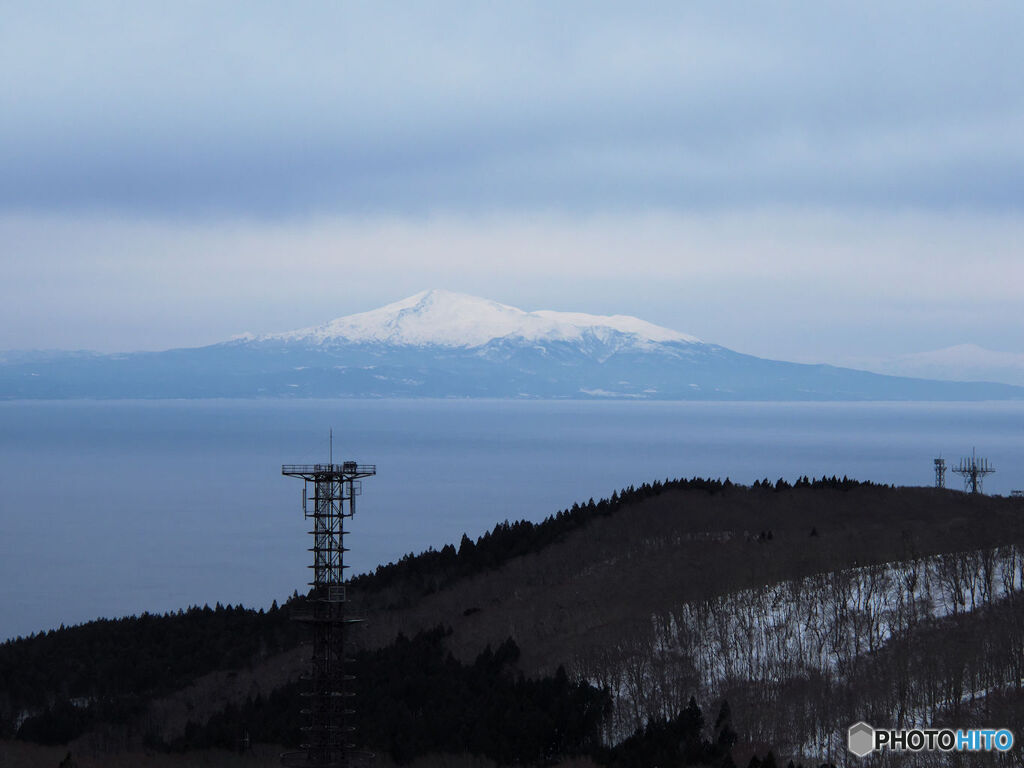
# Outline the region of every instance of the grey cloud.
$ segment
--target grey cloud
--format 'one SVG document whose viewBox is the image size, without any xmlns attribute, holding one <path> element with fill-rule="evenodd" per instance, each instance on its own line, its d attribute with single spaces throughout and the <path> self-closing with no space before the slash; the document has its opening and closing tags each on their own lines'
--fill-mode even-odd
<svg viewBox="0 0 1024 768">
<path fill-rule="evenodd" d="M 624 8 L 599 4 L 374 4 L 325 7 L 314 4 L 178 4 L 165 8 L 133 4 L 80 4 L 56 19 L 54 6 L 34 5 L 15 12 L 0 32 L 0 64 L 10 76 L 0 86 L 0 209 L 55 212 L 98 208 L 161 215 L 364 213 L 539 209 L 586 210 L 724 207 L 766 203 L 1017 209 L 1024 199 L 1024 85 L 1018 75 L 1016 43 L 1024 29 L 1024 11 L 1019 3 L 825 3 L 654 3 Z"/>
</svg>

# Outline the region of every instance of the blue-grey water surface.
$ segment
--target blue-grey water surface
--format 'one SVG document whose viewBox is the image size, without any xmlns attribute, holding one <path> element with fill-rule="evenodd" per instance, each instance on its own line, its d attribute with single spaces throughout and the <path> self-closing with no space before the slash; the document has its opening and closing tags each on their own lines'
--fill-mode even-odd
<svg viewBox="0 0 1024 768">
<path fill-rule="evenodd" d="M 328 427 L 335 428 L 335 457 L 377 464 L 378 476 L 365 481 L 353 527 L 351 562 L 356 573 L 414 550 L 456 542 L 464 531 L 475 537 L 504 518 L 538 520 L 578 500 L 609 495 L 614 489 L 658 478 L 685 476 L 729 477 L 745 484 L 762 477 L 835 474 L 895 484 L 931 485 L 933 457 L 940 452 L 952 460 L 976 446 L 999 470 L 986 484 L 986 491 L 1005 494 L 1024 485 L 1024 403 L 691 403 L 504 401 L 251 401 L 81 401 L 0 403 L 0 639 L 90 619 L 218 602 L 263 606 L 299 590 L 307 579 L 306 525 L 300 512 L 301 481 L 280 476 L 280 464 L 326 461 Z"/>
</svg>

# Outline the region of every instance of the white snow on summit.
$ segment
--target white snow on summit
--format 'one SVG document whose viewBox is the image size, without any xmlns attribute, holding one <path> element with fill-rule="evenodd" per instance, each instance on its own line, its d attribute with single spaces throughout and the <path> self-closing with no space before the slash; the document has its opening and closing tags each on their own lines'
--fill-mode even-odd
<svg viewBox="0 0 1024 768">
<path fill-rule="evenodd" d="M 605 339 L 615 332 L 631 335 L 639 345 L 671 341 L 697 343 L 697 338 L 629 316 L 621 315 L 606 316 L 550 311 L 527 312 L 517 308 L 474 296 L 441 290 L 429 290 L 368 312 L 341 317 L 319 326 L 259 337 L 263 340 L 304 341 L 313 343 L 346 342 L 373 342 L 397 345 L 436 345 L 454 347 L 478 347 L 496 339 L 506 338 L 529 341 L 580 341 L 589 332 L 599 339 Z"/>
</svg>

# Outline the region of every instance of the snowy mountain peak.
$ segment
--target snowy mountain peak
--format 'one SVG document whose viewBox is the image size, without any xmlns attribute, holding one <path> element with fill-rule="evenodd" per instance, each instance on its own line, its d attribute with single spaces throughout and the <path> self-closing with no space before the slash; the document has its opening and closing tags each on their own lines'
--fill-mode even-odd
<svg viewBox="0 0 1024 768">
<path fill-rule="evenodd" d="M 478 347 L 496 339 L 511 339 L 527 341 L 578 341 L 589 335 L 602 339 L 623 333 L 640 345 L 670 341 L 692 343 L 700 342 L 695 337 L 649 323 L 632 316 L 618 315 L 607 316 L 551 311 L 528 312 L 490 300 L 445 290 L 428 290 L 374 310 L 338 318 L 320 326 L 260 337 L 264 340 L 303 341 L 320 344 L 334 342 L 377 343 L 424 346 Z"/>
</svg>

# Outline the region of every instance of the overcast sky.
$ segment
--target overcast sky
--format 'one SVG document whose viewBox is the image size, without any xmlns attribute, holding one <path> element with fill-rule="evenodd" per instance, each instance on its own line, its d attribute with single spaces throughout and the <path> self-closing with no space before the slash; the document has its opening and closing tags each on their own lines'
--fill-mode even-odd
<svg viewBox="0 0 1024 768">
<path fill-rule="evenodd" d="M 111 3 L 93 2 L 4 4 L 0 45 L 0 348 L 154 349 L 216 342 L 237 333 L 284 330 L 375 307 L 427 288 L 457 289 L 523 307 L 633 314 L 749 353 L 792 359 L 833 361 L 972 343 L 1024 353 L 1024 79 L 1021 75 L 1022 2 L 526 3 Z"/>
</svg>

